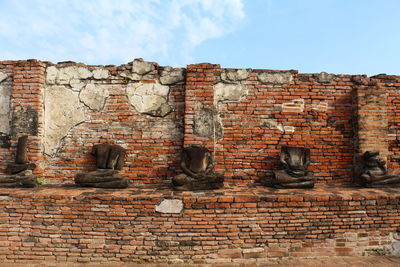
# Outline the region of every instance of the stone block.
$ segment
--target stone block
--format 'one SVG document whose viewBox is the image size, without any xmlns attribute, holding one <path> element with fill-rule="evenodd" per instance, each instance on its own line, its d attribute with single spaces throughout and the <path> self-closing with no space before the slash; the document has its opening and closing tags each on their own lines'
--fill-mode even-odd
<svg viewBox="0 0 400 267">
<path fill-rule="evenodd" d="M 2 71 L 0 71 L 0 83 L 7 79 L 8 78 L 8 74 Z"/>
<path fill-rule="evenodd" d="M 293 75 L 291 72 L 287 71 L 285 72 L 262 72 L 258 74 L 258 79 L 261 83 L 266 84 L 276 85 L 291 84 L 293 80 Z"/>
<path fill-rule="evenodd" d="M 79 98 L 81 102 L 82 102 L 91 109 L 95 111 L 100 111 L 104 108 L 105 102 L 109 95 L 109 90 L 108 85 L 105 86 L 103 85 L 88 84 L 80 91 Z"/>
<path fill-rule="evenodd" d="M 170 85 L 184 80 L 184 69 L 180 68 L 174 68 L 167 66 L 161 71 L 160 79 L 160 83 L 166 85 Z"/>
<path fill-rule="evenodd" d="M 141 59 L 135 59 L 132 63 L 132 72 L 141 75 L 147 74 L 148 73 L 155 69 L 155 68 L 152 62 L 146 62 Z"/>
<path fill-rule="evenodd" d="M 156 212 L 165 213 L 181 213 L 183 208 L 183 204 L 182 200 L 178 199 L 164 199 L 161 203 L 155 206 L 155 210 Z"/>
<path fill-rule="evenodd" d="M 245 80 L 249 78 L 251 74 L 251 69 L 239 69 L 235 70 L 223 70 L 221 74 L 221 80 L 227 83 L 230 83 Z"/>
<path fill-rule="evenodd" d="M 320 72 L 322 73 L 316 74 L 314 75 L 317 81 L 321 83 L 330 83 L 334 81 L 336 76 L 333 74 L 328 73 L 324 72 Z"/>
<path fill-rule="evenodd" d="M 169 87 L 167 86 L 156 83 L 130 83 L 127 87 L 127 93 L 130 104 L 140 113 L 149 115 L 157 117 L 163 117 L 172 111 L 172 107 L 168 104 Z"/>
<path fill-rule="evenodd" d="M 238 83 L 239 84 L 233 84 L 219 83 L 215 85 L 214 86 L 214 99 L 216 102 L 220 101 L 224 102 L 229 101 L 239 101 L 247 95 L 247 92 L 246 87 Z"/>
</svg>

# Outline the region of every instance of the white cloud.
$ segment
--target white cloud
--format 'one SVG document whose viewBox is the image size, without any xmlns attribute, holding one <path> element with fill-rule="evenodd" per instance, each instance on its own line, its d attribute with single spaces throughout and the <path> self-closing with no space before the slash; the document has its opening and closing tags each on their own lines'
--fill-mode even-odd
<svg viewBox="0 0 400 267">
<path fill-rule="evenodd" d="M 118 0 L 33 0 L 17 1 L 7 0 L 0 11 L 0 49 L 4 51 L 3 55 L 15 55 L 19 58 L 8 58 L 8 59 L 31 58 L 54 61 L 69 60 L 81 61 L 94 64 L 125 63 L 136 57 L 142 57 L 148 60 L 159 60 L 176 64 L 181 64 L 191 57 L 195 48 L 205 41 L 210 39 L 222 37 L 234 31 L 244 17 L 244 13 L 242 0 Z"/>
</svg>

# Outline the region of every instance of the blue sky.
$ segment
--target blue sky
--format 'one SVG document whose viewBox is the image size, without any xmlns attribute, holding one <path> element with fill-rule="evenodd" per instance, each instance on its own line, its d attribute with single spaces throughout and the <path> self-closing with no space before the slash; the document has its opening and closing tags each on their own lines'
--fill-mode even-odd
<svg viewBox="0 0 400 267">
<path fill-rule="evenodd" d="M 400 1 L 394 0 L 128 0 L 0 0 L 0 60 L 13 60 L 33 58 L 56 62 L 69 60 L 89 64 L 112 64 L 119 65 L 140 57 L 148 61 L 155 61 L 162 65 L 168 65 L 184 67 L 188 64 L 207 62 L 220 64 L 224 67 L 241 68 L 283 69 L 296 69 L 303 73 L 323 71 L 337 73 L 374 75 L 379 73 L 400 74 Z"/>
</svg>

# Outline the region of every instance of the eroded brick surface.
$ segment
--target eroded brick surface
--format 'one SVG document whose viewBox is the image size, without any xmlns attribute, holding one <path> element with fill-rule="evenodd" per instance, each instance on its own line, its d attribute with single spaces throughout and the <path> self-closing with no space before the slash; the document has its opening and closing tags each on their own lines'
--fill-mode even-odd
<svg viewBox="0 0 400 267">
<path fill-rule="evenodd" d="M 173 192 L 164 186 L 137 185 L 125 190 L 79 189 L 72 187 L 43 187 L 32 190 L 22 189 L 3 189 L 0 198 L 0 261 L 36 260 L 82 262 L 108 262 L 112 261 L 135 262 L 140 261 L 170 263 L 216 263 L 225 262 L 244 263 L 255 262 L 259 259 L 286 257 L 358 256 L 377 255 L 390 255 L 395 252 L 400 238 L 397 233 L 400 229 L 400 189 L 358 189 L 318 184 L 313 190 L 277 190 L 260 186 L 236 185 L 232 184 L 223 189 L 204 192 Z M 155 209 L 165 198 L 183 201 L 183 208 L 180 213 L 161 213 Z"/>
</svg>

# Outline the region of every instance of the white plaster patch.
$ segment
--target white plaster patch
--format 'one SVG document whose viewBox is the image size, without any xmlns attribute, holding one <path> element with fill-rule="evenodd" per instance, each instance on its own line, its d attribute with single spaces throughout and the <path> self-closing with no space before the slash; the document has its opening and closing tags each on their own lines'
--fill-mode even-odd
<svg viewBox="0 0 400 267">
<path fill-rule="evenodd" d="M 0 71 L 0 82 L 2 82 L 8 77 L 7 73 L 6 73 L 2 71 Z"/>
<path fill-rule="evenodd" d="M 100 211 L 105 212 L 109 212 L 110 210 L 110 209 L 109 205 L 105 204 L 95 204 L 91 209 L 91 211 L 102 212 Z"/>
<path fill-rule="evenodd" d="M 93 75 L 93 78 L 96 79 L 107 79 L 109 76 L 109 70 L 102 68 L 97 68 L 92 71 Z"/>
<path fill-rule="evenodd" d="M 97 111 L 99 111 L 103 109 L 105 105 L 105 102 L 109 95 L 109 90 L 108 86 L 103 85 L 87 84 L 81 91 L 79 95 L 79 99 L 87 106 L 91 109 Z"/>
<path fill-rule="evenodd" d="M 58 68 L 55 66 L 51 66 L 46 69 L 46 82 L 49 84 L 70 84 L 71 80 L 82 79 L 86 79 L 90 78 L 94 75 L 93 74 L 89 69 L 85 67 L 75 66 L 70 66 Z"/>
<path fill-rule="evenodd" d="M 284 126 L 284 132 L 291 133 L 295 131 L 295 127 L 293 126 Z"/>
<path fill-rule="evenodd" d="M 328 110 L 328 103 L 326 102 L 321 102 L 319 103 L 313 103 L 312 106 L 312 110 L 321 111 L 323 112 Z"/>
<path fill-rule="evenodd" d="M 256 253 L 260 253 L 265 252 L 265 249 L 261 247 L 256 247 L 252 248 L 244 249 L 242 250 L 243 254 Z"/>
<path fill-rule="evenodd" d="M 155 69 L 153 63 L 151 62 L 146 62 L 141 59 L 135 59 L 132 63 L 132 72 L 141 75 L 143 75 L 150 72 Z"/>
<path fill-rule="evenodd" d="M 267 120 L 263 121 L 262 125 L 270 129 L 275 129 L 279 130 L 283 132 L 284 130 L 283 125 L 278 123 L 277 121 L 273 120 Z"/>
<path fill-rule="evenodd" d="M 155 208 L 156 212 L 165 213 L 181 213 L 181 212 L 183 208 L 183 204 L 182 200 L 176 199 L 164 199 L 160 204 L 155 206 Z"/>
<path fill-rule="evenodd" d="M 295 131 L 295 127 L 291 126 L 285 126 L 281 124 L 274 120 L 264 120 L 263 125 L 271 129 L 276 129 L 282 132 L 286 132 L 288 133 L 293 132 Z"/>
<path fill-rule="evenodd" d="M 282 103 L 282 112 L 291 112 L 300 113 L 304 111 L 305 103 L 304 99 L 293 99 L 292 101 L 288 102 Z"/>
<path fill-rule="evenodd" d="M 78 92 L 82 90 L 82 88 L 84 88 L 86 84 L 86 83 L 81 80 L 77 79 L 72 79 L 70 82 L 71 90 Z"/>
<path fill-rule="evenodd" d="M 168 114 L 172 109 L 168 102 L 169 87 L 167 86 L 156 83 L 132 83 L 127 85 L 127 94 L 130 104 L 139 112 L 144 114 L 148 114 L 153 116 L 162 117 Z"/>
<path fill-rule="evenodd" d="M 11 90 L 11 86 L 7 86 L 4 85 L 0 86 L 0 132 L 3 133 L 9 134 L 10 130 L 10 108 Z"/>
<path fill-rule="evenodd" d="M 174 84 L 180 81 L 184 80 L 184 72 L 182 68 L 174 68 L 167 66 L 161 71 L 160 82 L 162 84 L 169 85 Z"/>
<path fill-rule="evenodd" d="M 141 80 L 142 76 L 143 75 L 141 75 L 127 71 L 124 71 L 120 73 L 120 76 L 130 80 L 137 81 Z"/>
<path fill-rule="evenodd" d="M 233 82 L 240 81 L 248 79 L 251 73 L 251 69 L 239 69 L 235 70 L 224 70 L 221 74 L 221 80 L 225 82 Z"/>
<path fill-rule="evenodd" d="M 261 83 L 268 84 L 274 84 L 278 85 L 285 84 L 291 84 L 293 80 L 293 75 L 291 72 L 287 71 L 285 72 L 263 72 L 259 74 L 258 75 L 258 79 Z"/>
<path fill-rule="evenodd" d="M 392 245 L 390 249 L 390 254 L 391 256 L 395 256 L 399 257 L 400 255 L 400 240 L 393 240 Z"/>
<path fill-rule="evenodd" d="M 240 84 L 233 84 L 219 83 L 215 85 L 214 86 L 214 97 L 216 102 L 221 101 L 239 101 L 244 97 L 246 96 L 248 92 L 247 93 L 246 87 Z"/>
<path fill-rule="evenodd" d="M 48 66 L 46 70 L 46 83 L 49 84 L 55 84 L 56 82 L 57 77 L 58 73 L 58 69 L 54 66 Z"/>
<path fill-rule="evenodd" d="M 55 155 L 62 139 L 68 132 L 72 128 L 85 120 L 84 114 L 79 100 L 78 93 L 72 91 L 62 86 L 51 86 L 45 88 L 45 109 L 44 152 L 47 154 L 53 156 Z"/>
</svg>

